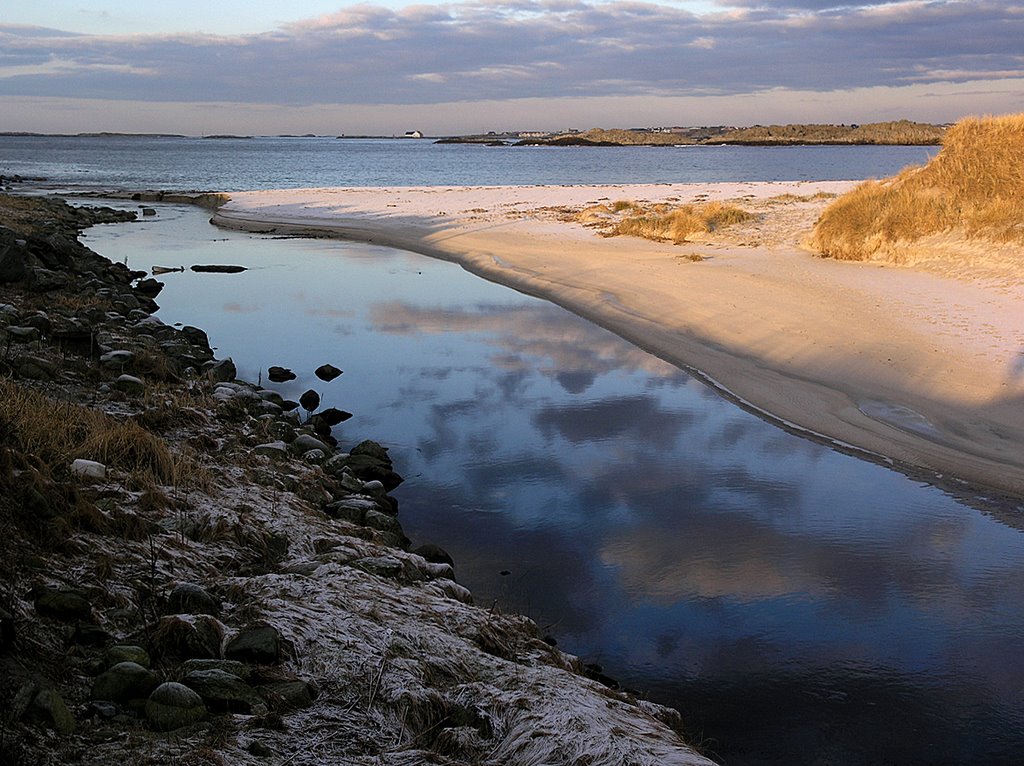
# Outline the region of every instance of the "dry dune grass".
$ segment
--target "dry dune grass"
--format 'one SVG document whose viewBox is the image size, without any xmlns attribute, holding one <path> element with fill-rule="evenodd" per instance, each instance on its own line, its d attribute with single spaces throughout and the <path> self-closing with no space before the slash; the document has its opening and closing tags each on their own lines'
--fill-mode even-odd
<svg viewBox="0 0 1024 766">
<path fill-rule="evenodd" d="M 580 223 L 602 227 L 602 236 L 633 236 L 658 241 L 681 244 L 694 234 L 712 232 L 731 225 L 752 219 L 754 215 L 736 206 L 718 202 L 712 202 L 671 207 L 663 204 L 647 206 L 621 199 L 608 205 L 593 206 L 576 215 Z"/>
<path fill-rule="evenodd" d="M 175 459 L 161 440 L 131 420 L 120 420 L 101 412 L 73 404 L 52 399 L 40 393 L 0 378 L 0 400 L 5 403 L 0 412 L 0 433 L 10 445 L 24 452 L 37 455 L 48 465 L 57 470 L 67 466 L 76 458 L 91 459 L 126 472 L 148 475 L 162 484 L 175 481 L 176 467 Z"/>
<path fill-rule="evenodd" d="M 816 225 L 809 244 L 826 256 L 846 260 L 887 260 L 904 263 L 915 250 L 912 244 L 928 237 L 1018 245 L 1024 244 L 1024 113 L 999 117 L 965 119 L 948 130 L 940 153 L 924 166 L 906 168 L 891 180 L 865 182 L 827 207 Z"/>
</svg>

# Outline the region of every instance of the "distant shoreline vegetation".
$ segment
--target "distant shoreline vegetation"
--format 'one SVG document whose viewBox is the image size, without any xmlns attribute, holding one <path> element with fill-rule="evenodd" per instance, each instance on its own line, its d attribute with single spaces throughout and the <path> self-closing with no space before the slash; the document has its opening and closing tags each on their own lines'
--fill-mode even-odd
<svg viewBox="0 0 1024 766">
<path fill-rule="evenodd" d="M 881 123 L 841 125 L 825 124 L 795 124 L 745 127 L 741 128 L 725 126 L 684 128 L 634 129 L 594 129 L 559 133 L 505 134 L 494 133 L 440 139 L 436 143 L 465 143 L 522 146 L 666 146 L 699 145 L 793 146 L 802 145 L 940 145 L 947 126 L 901 120 Z"/>
</svg>

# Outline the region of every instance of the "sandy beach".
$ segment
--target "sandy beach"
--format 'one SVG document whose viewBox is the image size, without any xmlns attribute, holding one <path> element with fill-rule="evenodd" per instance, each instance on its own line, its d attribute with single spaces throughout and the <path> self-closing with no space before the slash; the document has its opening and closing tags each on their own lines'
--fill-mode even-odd
<svg viewBox="0 0 1024 766">
<path fill-rule="evenodd" d="M 371 188 L 334 188 L 234 193 L 213 219 L 218 225 L 261 231 L 334 236 L 401 248 L 457 262 L 473 273 L 558 304 L 692 372 L 744 406 L 784 426 L 956 490 L 961 483 L 1020 496 L 1024 488 L 1024 280 L 978 268 L 944 267 L 940 262 L 916 269 L 825 260 L 800 246 L 827 200 L 809 198 L 819 192 L 842 193 L 852 182 L 795 182 L 682 185 Z M 756 220 L 679 246 L 625 237 L 607 238 L 572 219 L 572 213 L 595 203 L 623 200 L 659 202 L 732 200 L 757 215 Z"/>
</svg>

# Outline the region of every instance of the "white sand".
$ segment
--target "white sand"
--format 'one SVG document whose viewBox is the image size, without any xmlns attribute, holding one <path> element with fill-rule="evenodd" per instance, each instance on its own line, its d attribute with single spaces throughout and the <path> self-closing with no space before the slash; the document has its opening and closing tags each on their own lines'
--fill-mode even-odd
<svg viewBox="0 0 1024 766">
<path fill-rule="evenodd" d="M 236 193 L 214 219 L 219 225 L 300 233 L 308 230 L 401 248 L 456 261 L 474 273 L 560 304 L 668 360 L 699 373 L 748 406 L 783 423 L 857 449 L 872 458 L 1020 495 L 1024 486 L 1024 280 L 983 278 L 969 269 L 930 264 L 929 271 L 823 260 L 797 247 L 825 202 L 770 200 L 777 195 L 843 191 L 852 184 L 840 182 L 689 185 L 313 189 Z M 687 201 L 697 198 L 735 199 L 763 215 L 760 220 L 696 244 L 676 246 L 629 238 L 601 238 L 595 231 L 565 220 L 564 209 L 617 199 Z M 701 263 L 677 256 L 704 254 Z"/>
</svg>

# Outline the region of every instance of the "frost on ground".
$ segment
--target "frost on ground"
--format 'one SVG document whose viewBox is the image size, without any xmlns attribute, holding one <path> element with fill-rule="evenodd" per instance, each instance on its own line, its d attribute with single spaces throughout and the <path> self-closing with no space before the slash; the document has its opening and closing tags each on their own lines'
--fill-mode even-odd
<svg viewBox="0 0 1024 766">
<path fill-rule="evenodd" d="M 35 232 L 5 214 L 0 195 L 0 266 L 0 555 L 0 764 L 706 764 L 678 735 L 678 714 L 585 678 L 579 661 L 544 642 L 530 619 L 478 608 L 438 551 L 410 552 L 389 491 L 399 480 L 383 447 L 368 441 L 342 451 L 316 415 L 302 419 L 276 392 L 234 380 L 233 364 L 215 361 L 204 332 L 195 328 L 174 329 L 151 315 L 159 285 L 86 251 L 72 236 L 80 221 L 52 202 L 38 203 L 54 232 Z"/>
</svg>

